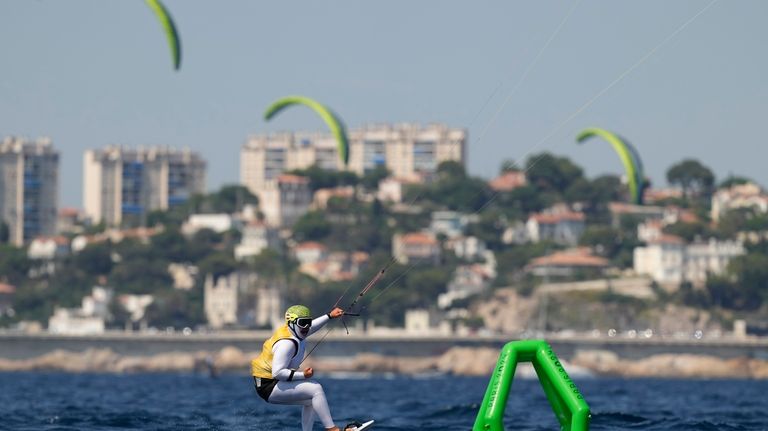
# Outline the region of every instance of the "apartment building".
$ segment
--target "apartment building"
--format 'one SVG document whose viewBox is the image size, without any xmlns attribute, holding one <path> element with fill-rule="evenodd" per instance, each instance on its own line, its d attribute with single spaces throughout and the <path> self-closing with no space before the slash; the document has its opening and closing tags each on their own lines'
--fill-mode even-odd
<svg viewBox="0 0 768 431">
<path fill-rule="evenodd" d="M 53 236 L 56 232 L 57 219 L 59 155 L 49 138 L 41 138 L 34 141 L 23 138 L 7 137 L 0 144 L 0 220 L 7 225 L 10 235 L 9 239 L 12 244 L 20 246 L 39 236 Z"/>
<path fill-rule="evenodd" d="M 348 130 L 349 146 L 349 164 L 345 167 L 338 155 L 337 144 L 331 133 L 281 133 L 250 136 L 241 149 L 241 182 L 255 194 L 260 193 L 270 181 L 287 171 L 307 168 L 314 165 L 331 170 L 347 169 L 361 176 L 381 166 L 389 169 L 394 177 L 429 177 L 434 174 L 439 164 L 444 161 L 455 161 L 464 164 L 466 160 L 467 131 L 438 124 L 423 126 L 412 124 L 372 125 Z"/>
<path fill-rule="evenodd" d="M 308 211 L 312 203 L 312 194 L 308 178 L 294 175 L 285 174 L 267 182 L 264 187 L 258 194 L 260 207 L 264 215 L 266 223 L 273 227 L 290 227 L 302 216 Z"/>
<path fill-rule="evenodd" d="M 155 210 L 164 210 L 183 203 L 193 194 L 204 193 L 206 163 L 199 154 L 186 149 L 181 150 L 165 147 L 139 147 L 135 149 L 118 146 L 109 146 L 102 149 L 86 151 L 84 157 L 84 206 L 86 215 L 90 218 L 92 223 L 104 223 L 110 226 L 118 226 L 124 224 L 141 225 L 149 212 Z"/>
<path fill-rule="evenodd" d="M 636 273 L 651 276 L 655 281 L 663 286 L 674 287 L 685 281 L 691 282 L 695 285 L 704 285 L 709 274 L 718 275 L 724 274 L 731 259 L 744 254 L 745 250 L 742 244 L 736 241 L 721 241 L 713 239 L 706 241 L 685 244 L 681 238 L 668 235 L 663 235 L 651 241 L 645 247 L 638 247 L 634 249 L 634 269 Z"/>
</svg>

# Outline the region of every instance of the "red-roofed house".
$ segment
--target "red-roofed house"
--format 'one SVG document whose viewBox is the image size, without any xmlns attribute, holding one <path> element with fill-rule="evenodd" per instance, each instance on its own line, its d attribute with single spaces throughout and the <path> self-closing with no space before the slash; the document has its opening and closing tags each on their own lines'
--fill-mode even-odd
<svg viewBox="0 0 768 431">
<path fill-rule="evenodd" d="M 399 234 L 394 235 L 392 243 L 393 251 L 393 255 L 400 264 L 407 264 L 413 262 L 424 264 L 430 264 L 435 265 L 439 264 L 441 256 L 441 251 L 439 243 L 433 234 L 421 232 L 413 232 L 415 233 Z"/>
<path fill-rule="evenodd" d="M 510 171 L 504 173 L 493 179 L 489 183 L 490 188 L 499 192 L 508 192 L 520 187 L 527 185 L 527 180 L 524 171 Z"/>
<path fill-rule="evenodd" d="M 604 258 L 592 255 L 589 249 L 584 247 L 571 249 L 557 252 L 534 259 L 526 266 L 526 271 L 538 276 L 557 277 L 569 277 L 581 273 L 588 275 L 600 276 L 609 266 L 609 261 Z"/>
<path fill-rule="evenodd" d="M 657 202 L 669 199 L 679 199 L 683 197 L 681 189 L 674 188 L 658 189 L 646 188 L 643 193 L 643 202 L 647 204 L 653 204 Z"/>
</svg>

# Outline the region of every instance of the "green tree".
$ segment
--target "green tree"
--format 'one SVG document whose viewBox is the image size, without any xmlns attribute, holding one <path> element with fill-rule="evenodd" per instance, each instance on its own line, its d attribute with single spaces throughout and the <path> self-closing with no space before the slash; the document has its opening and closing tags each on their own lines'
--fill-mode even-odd
<svg viewBox="0 0 768 431">
<path fill-rule="evenodd" d="M 584 178 L 579 178 L 566 190 L 565 195 L 566 199 L 571 202 L 584 202 L 594 207 L 601 203 L 605 207 L 608 203 L 620 200 L 625 188 L 618 177 L 613 175 L 605 175 L 597 177 L 593 180 L 588 180 Z"/>
<path fill-rule="evenodd" d="M 0 221 L 0 244 L 5 244 L 9 242 L 10 236 L 10 231 L 9 227 L 6 223 L 1 220 Z"/>
<path fill-rule="evenodd" d="M 614 256 L 619 251 L 622 236 L 621 231 L 612 227 L 603 225 L 593 225 L 587 227 L 579 240 L 579 245 L 587 246 L 591 248 L 601 255 L 610 258 Z"/>
<path fill-rule="evenodd" d="M 361 179 L 360 182 L 367 190 L 373 191 L 378 190 L 379 185 L 380 181 L 389 176 L 390 172 L 385 166 L 380 165 L 369 171 L 367 171 Z"/>
<path fill-rule="evenodd" d="M 138 294 L 154 294 L 164 290 L 171 290 L 173 285 L 173 281 L 168 271 L 167 264 L 164 260 L 146 259 L 130 259 L 119 263 L 115 266 L 109 278 L 109 284 L 116 287 L 117 292 L 121 293 Z"/>
<path fill-rule="evenodd" d="M 725 188 L 729 188 L 735 185 L 741 185 L 746 184 L 752 182 L 752 180 L 748 178 L 739 176 L 730 175 L 722 181 L 717 187 L 718 189 Z"/>
<path fill-rule="evenodd" d="M 162 328 L 165 327 L 173 327 L 177 329 L 204 323 L 205 320 L 202 303 L 202 294 L 199 289 L 194 290 L 188 293 L 182 291 L 174 290 L 163 292 L 156 295 L 152 304 L 147 308 L 146 315 L 147 320 L 150 325 Z"/>
<path fill-rule="evenodd" d="M 0 283 L 3 279 L 12 284 L 18 284 L 26 280 L 28 272 L 32 265 L 32 261 L 28 259 L 24 249 L 18 248 L 13 246 L 0 244 Z"/>
<path fill-rule="evenodd" d="M 295 262 L 273 250 L 268 249 L 263 251 L 258 255 L 248 258 L 245 262 L 245 268 L 257 272 L 260 277 L 277 280 L 284 279 L 286 274 L 296 269 L 297 266 Z"/>
<path fill-rule="evenodd" d="M 684 196 L 689 197 L 694 196 L 698 196 L 706 199 L 710 198 L 715 181 L 715 176 L 711 170 L 696 160 L 690 159 L 686 159 L 670 167 L 667 172 L 667 180 L 670 184 L 679 186 L 682 188 Z"/>
<path fill-rule="evenodd" d="M 756 248 L 748 249 L 748 254 L 736 257 L 729 262 L 726 274 L 722 276 L 710 276 L 707 281 L 706 290 L 713 304 L 729 309 L 750 311 L 760 309 L 768 300 L 768 255 L 760 252 L 763 246 L 757 245 L 751 245 Z M 768 244 L 764 247 L 768 250 Z"/>
<path fill-rule="evenodd" d="M 254 205 L 258 204 L 258 198 L 249 191 L 247 187 L 240 185 L 225 185 L 218 191 L 209 195 L 207 198 L 210 202 L 212 212 L 230 214 L 240 211 L 246 204 L 250 204 Z"/>
<path fill-rule="evenodd" d="M 565 157 L 557 157 L 547 152 L 543 153 L 531 155 L 526 162 L 526 171 L 527 177 L 530 183 L 540 190 L 545 191 L 552 191 L 563 194 L 568 187 L 578 179 L 583 177 L 583 170 Z"/>
<path fill-rule="evenodd" d="M 687 242 L 691 242 L 698 239 L 705 239 L 714 236 L 710 228 L 705 224 L 701 222 L 693 222 L 689 223 L 685 222 L 678 222 L 664 227 L 663 229 L 664 233 L 681 237 Z"/>
<path fill-rule="evenodd" d="M 427 186 L 413 189 L 409 191 L 408 200 L 413 199 L 412 193 L 419 198 L 450 210 L 472 212 L 479 210 L 490 200 L 492 193 L 486 182 L 477 178 L 471 178 L 467 176 L 463 166 L 454 160 L 440 163 L 437 170 L 437 181 Z"/>
<path fill-rule="evenodd" d="M 215 278 L 232 273 L 239 267 L 238 263 L 230 253 L 220 252 L 215 252 L 202 259 L 198 264 L 198 266 L 201 274 L 211 274 Z"/>
<path fill-rule="evenodd" d="M 310 211 L 303 215 L 293 226 L 293 237 L 298 241 L 318 241 L 323 239 L 331 233 L 332 227 L 321 212 L 317 211 Z"/>
<path fill-rule="evenodd" d="M 310 187 L 313 192 L 319 189 L 326 188 L 331 188 L 348 185 L 353 186 L 358 184 L 360 180 L 354 172 L 346 171 L 333 171 L 321 168 L 317 164 L 305 169 L 301 169 L 290 171 L 291 174 L 308 177 L 310 182 Z"/>
<path fill-rule="evenodd" d="M 499 250 L 503 249 L 505 245 L 502 241 L 502 237 L 506 226 L 500 220 L 500 214 L 495 210 L 489 210 L 480 214 L 479 222 L 470 224 L 466 228 L 466 234 L 469 236 L 474 236 L 485 242 L 486 246 L 492 250 Z"/>
<path fill-rule="evenodd" d="M 759 232 L 768 230 L 768 216 L 758 212 L 753 208 L 738 208 L 726 212 L 720 219 L 716 230 L 720 237 L 725 238 L 734 238 L 738 232 Z"/>
<path fill-rule="evenodd" d="M 108 242 L 103 242 L 88 245 L 83 249 L 74 255 L 73 262 L 74 266 L 89 275 L 93 276 L 104 275 L 108 275 L 111 271 L 113 267 L 112 254 L 112 245 Z"/>
<path fill-rule="evenodd" d="M 150 242 L 153 249 L 158 250 L 160 255 L 166 260 L 170 262 L 189 262 L 197 259 L 199 257 L 194 253 L 194 249 L 187 239 L 182 235 L 178 229 L 169 228 L 152 237 Z"/>
<path fill-rule="evenodd" d="M 548 195 L 541 193 L 534 187 L 530 185 L 520 187 L 516 188 L 509 192 L 501 192 L 495 195 L 496 197 L 493 202 L 494 205 L 501 209 L 506 216 L 510 219 L 517 220 L 524 220 L 530 213 L 538 212 L 547 207 L 555 203 L 555 199 L 550 199 L 555 196 L 551 194 Z"/>
<path fill-rule="evenodd" d="M 421 307 L 428 308 L 434 306 L 437 296 L 446 291 L 446 287 L 453 275 L 454 268 L 442 266 L 438 268 L 414 268 L 407 276 L 406 287 L 419 293 L 420 300 L 416 305 Z"/>
<path fill-rule="evenodd" d="M 30 283 L 17 289 L 13 301 L 13 307 L 16 313 L 15 320 L 24 320 L 37 321 L 43 323 L 52 315 L 55 303 L 51 299 L 51 295 L 47 283 L 39 282 L 35 283 Z"/>
<path fill-rule="evenodd" d="M 500 170 L 500 174 L 503 174 L 509 172 L 516 172 L 520 171 L 520 169 L 518 165 L 514 160 L 508 159 L 504 160 L 501 164 Z"/>
<path fill-rule="evenodd" d="M 494 282 L 494 287 L 514 285 L 523 277 L 522 271 L 529 262 L 533 259 L 555 251 L 562 247 L 549 242 L 543 241 L 538 243 L 532 243 L 513 246 L 496 255 L 498 272 L 498 276 Z"/>
<path fill-rule="evenodd" d="M 761 307 L 764 302 L 768 299 L 768 255 L 758 253 L 754 253 L 736 257 L 729 262 L 728 268 L 728 272 L 736 277 L 738 281 L 736 287 L 740 298 L 735 307 L 741 309 L 755 310 Z"/>
</svg>

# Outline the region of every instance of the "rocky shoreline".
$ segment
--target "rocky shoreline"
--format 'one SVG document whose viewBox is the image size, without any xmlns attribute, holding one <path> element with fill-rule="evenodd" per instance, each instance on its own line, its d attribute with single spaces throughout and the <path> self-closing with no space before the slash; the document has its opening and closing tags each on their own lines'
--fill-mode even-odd
<svg viewBox="0 0 768 431">
<path fill-rule="evenodd" d="M 189 372 L 214 370 L 248 372 L 251 358 L 256 356 L 259 352 L 244 352 L 234 347 L 227 347 L 215 352 L 201 351 L 193 353 L 171 352 L 148 356 L 130 356 L 117 354 L 109 349 L 91 349 L 81 352 L 58 350 L 32 359 L 16 360 L 0 359 L 0 372 L 43 371 L 128 373 L 133 372 Z M 609 351 L 595 350 L 584 350 L 576 353 L 570 360 L 562 361 L 571 376 L 661 377 L 670 378 L 735 378 L 768 379 L 768 361 L 748 358 L 723 359 L 718 357 L 701 355 L 659 354 L 639 360 L 626 360 Z M 489 376 L 500 354 L 497 349 L 483 348 L 463 348 L 455 347 L 439 356 L 422 358 L 384 356 L 376 354 L 362 353 L 349 358 L 337 358 L 309 357 L 304 365 L 313 367 L 319 372 L 388 373 L 411 374 L 436 373 L 471 376 Z M 532 375 L 532 368 L 522 365 L 517 373 Z"/>
</svg>

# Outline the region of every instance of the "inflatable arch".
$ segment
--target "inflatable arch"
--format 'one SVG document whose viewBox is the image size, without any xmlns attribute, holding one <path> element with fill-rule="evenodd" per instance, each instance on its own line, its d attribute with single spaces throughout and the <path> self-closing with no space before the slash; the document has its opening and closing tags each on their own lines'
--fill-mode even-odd
<svg viewBox="0 0 768 431">
<path fill-rule="evenodd" d="M 517 364 L 521 362 L 531 362 L 536 372 L 546 396 L 550 403 L 563 431 L 588 431 L 589 427 L 590 413 L 588 405 L 556 356 L 549 344 L 542 340 L 526 340 L 507 343 L 503 348 L 493 373 L 473 427 L 473 431 L 504 431 L 503 422 L 504 413 Z"/>
</svg>

